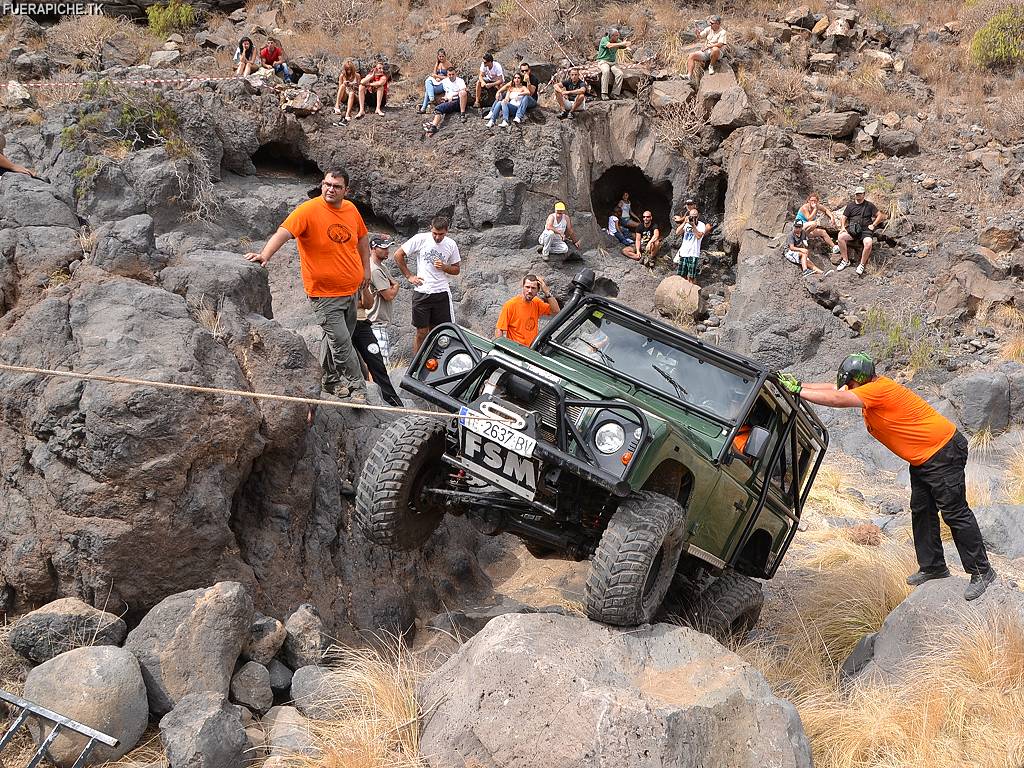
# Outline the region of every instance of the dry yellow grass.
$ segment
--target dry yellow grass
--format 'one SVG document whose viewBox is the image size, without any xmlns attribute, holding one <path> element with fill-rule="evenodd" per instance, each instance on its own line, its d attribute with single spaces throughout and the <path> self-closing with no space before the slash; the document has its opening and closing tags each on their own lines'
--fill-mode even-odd
<svg viewBox="0 0 1024 768">
<path fill-rule="evenodd" d="M 816 477 L 808 498 L 807 507 L 813 512 L 829 517 L 865 518 L 873 516 L 873 511 L 866 503 L 851 492 L 854 487 L 864 485 L 863 478 L 855 475 L 843 466 L 845 457 L 838 457 L 835 462 L 823 465 Z"/>
<path fill-rule="evenodd" d="M 422 764 L 418 755 L 419 715 L 415 695 L 415 685 L 423 671 L 419 662 L 404 646 L 400 640 L 385 639 L 378 648 L 356 649 L 334 649 L 329 654 L 329 663 L 334 667 L 323 688 L 331 693 L 320 705 L 328 709 L 328 716 L 312 722 L 311 735 L 323 754 L 317 758 L 296 756 L 285 759 L 289 765 L 304 768 L 419 768 Z"/>
<path fill-rule="evenodd" d="M 1007 458 L 1005 466 L 1006 471 L 1003 489 L 1003 496 L 1007 502 L 1014 504 L 1024 504 L 1024 442 L 1017 445 Z"/>
</svg>

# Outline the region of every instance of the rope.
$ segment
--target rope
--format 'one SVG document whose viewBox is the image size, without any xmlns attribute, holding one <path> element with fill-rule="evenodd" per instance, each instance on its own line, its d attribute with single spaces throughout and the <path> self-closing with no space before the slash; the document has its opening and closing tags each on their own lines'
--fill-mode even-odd
<svg viewBox="0 0 1024 768">
<path fill-rule="evenodd" d="M 202 394 L 234 396 L 238 397 L 317 406 L 323 405 L 332 407 L 410 415 L 420 415 L 443 419 L 480 420 L 495 422 L 505 422 L 502 418 L 487 416 L 461 416 L 457 414 L 448 414 L 428 410 L 335 401 L 248 391 L 180 384 L 174 383 L 90 373 L 86 373 L 4 364 L 0 363 L 0 371 L 5 371 L 42 376 L 92 381 L 143 387 L 150 387 Z"/>
</svg>

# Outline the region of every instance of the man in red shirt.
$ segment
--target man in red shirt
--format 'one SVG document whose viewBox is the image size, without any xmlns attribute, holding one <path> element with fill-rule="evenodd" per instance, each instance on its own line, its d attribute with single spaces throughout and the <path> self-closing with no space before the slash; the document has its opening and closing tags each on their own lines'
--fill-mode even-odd
<svg viewBox="0 0 1024 768">
<path fill-rule="evenodd" d="M 365 388 L 362 372 L 351 338 L 357 322 L 357 294 L 368 286 L 370 275 L 368 231 L 358 210 L 346 197 L 349 179 L 347 171 L 341 168 L 328 170 L 321 185 L 321 195 L 299 205 L 286 219 L 260 252 L 245 253 L 245 258 L 265 266 L 284 243 L 293 238 L 297 240 L 302 280 L 316 317 L 325 334 L 321 349 L 324 390 L 339 397 L 365 400 Z"/>
<path fill-rule="evenodd" d="M 496 338 L 506 337 L 525 346 L 531 346 L 539 331 L 539 317 L 557 313 L 560 308 L 557 299 L 550 292 L 544 280 L 536 275 L 528 273 L 523 280 L 521 294 L 505 302 L 501 310 L 496 326 Z"/>
<path fill-rule="evenodd" d="M 989 563 L 977 521 L 966 500 L 965 468 L 968 454 L 968 442 L 953 424 L 912 391 L 888 378 L 876 375 L 873 361 L 865 353 L 847 356 L 839 369 L 835 387 L 830 383 L 802 384 L 791 377 L 782 377 L 782 382 L 790 391 L 815 404 L 834 407 L 861 407 L 867 432 L 910 465 L 912 529 L 919 571 L 908 577 L 907 583 L 916 586 L 930 580 L 951 576 L 944 559 L 938 517 L 939 510 L 953 535 L 953 540 L 965 569 L 972 577 L 964 595 L 968 601 L 980 597 L 997 576 Z"/>
<path fill-rule="evenodd" d="M 266 45 L 258 52 L 264 66 L 270 67 L 286 82 L 290 81 L 291 77 L 291 73 L 284 59 L 284 52 L 280 44 L 276 38 L 270 37 L 267 41 Z"/>
</svg>

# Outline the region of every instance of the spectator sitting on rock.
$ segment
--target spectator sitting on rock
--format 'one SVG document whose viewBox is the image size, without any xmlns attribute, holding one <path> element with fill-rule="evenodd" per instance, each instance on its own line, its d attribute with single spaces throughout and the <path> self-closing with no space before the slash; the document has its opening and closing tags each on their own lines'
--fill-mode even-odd
<svg viewBox="0 0 1024 768">
<path fill-rule="evenodd" d="M 554 89 L 557 102 L 562 110 L 559 119 L 572 119 L 575 112 L 585 109 L 586 96 L 589 91 L 589 86 L 581 76 L 580 69 L 575 67 L 570 69 L 568 79 L 555 84 Z M 571 100 L 571 104 L 567 104 L 567 98 Z"/>
<path fill-rule="evenodd" d="M 569 249 L 566 240 L 566 234 L 578 249 L 579 242 L 575 234 L 569 217 L 566 213 L 566 205 L 562 202 L 556 202 L 554 206 L 554 212 L 547 217 L 545 228 L 539 238 L 539 246 L 538 251 L 547 259 L 550 253 L 562 254 L 567 253 Z"/>
<path fill-rule="evenodd" d="M 488 128 L 493 127 L 498 114 L 502 114 L 502 121 L 498 127 L 509 127 L 508 117 L 511 111 L 517 111 L 523 99 L 529 95 L 529 88 L 525 83 L 521 74 L 517 72 L 513 76 L 512 80 L 500 87 L 495 96 L 495 102 L 490 112 L 490 117 L 486 124 Z M 517 114 L 513 121 L 521 122 Z"/>
<path fill-rule="evenodd" d="M 529 66 L 526 62 L 521 62 L 519 66 L 519 71 L 522 76 L 529 92 L 521 101 L 513 122 L 522 123 L 525 117 L 527 111 L 536 107 L 538 98 L 539 80 L 532 72 Z"/>
<path fill-rule="evenodd" d="M 691 53 L 688 58 L 686 79 L 692 79 L 695 67 L 698 62 L 708 65 L 708 74 L 715 74 L 714 66 L 721 58 L 727 48 L 727 32 L 722 26 L 721 16 L 713 15 L 708 20 L 709 25 L 702 30 L 696 25 L 698 38 L 704 41 L 702 50 Z"/>
<path fill-rule="evenodd" d="M 490 107 L 497 99 L 497 92 L 505 82 L 505 73 L 500 63 L 494 61 L 492 53 L 488 52 L 484 54 L 482 63 L 480 67 L 475 89 L 475 105 L 481 109 L 481 118 L 487 118 L 490 113 Z"/>
<path fill-rule="evenodd" d="M 797 219 L 794 223 L 784 248 L 785 258 L 792 263 L 797 264 L 802 268 L 804 277 L 815 274 L 822 274 L 822 270 L 817 267 L 810 259 L 810 251 L 803 222 Z"/>
<path fill-rule="evenodd" d="M 677 216 L 673 218 L 677 226 L 675 232 L 683 238 L 675 258 L 677 265 L 677 274 L 695 285 L 699 267 L 702 240 L 707 230 L 706 224 L 699 219 L 699 212 L 695 207 L 687 210 L 686 216 Z"/>
<path fill-rule="evenodd" d="M 265 46 L 260 50 L 259 55 L 263 65 L 272 68 L 274 72 L 286 82 L 290 82 L 292 78 L 292 73 L 285 61 L 285 54 L 278 40 L 273 37 L 269 37 Z"/>
<path fill-rule="evenodd" d="M 600 40 L 596 59 L 601 75 L 601 100 L 614 99 L 621 95 L 624 74 L 622 69 L 616 65 L 619 49 L 631 47 L 628 42 L 620 39 L 620 31 L 616 28 L 611 28 L 608 33 Z M 610 95 L 609 86 L 611 86 Z"/>
<path fill-rule="evenodd" d="M 450 65 L 445 49 L 439 48 L 437 52 L 434 68 L 431 74 L 427 76 L 424 82 L 424 99 L 418 111 L 423 114 L 434 100 L 443 93 L 442 83 L 444 78 L 447 74 L 447 70 Z"/>
<path fill-rule="evenodd" d="M 355 65 L 351 59 L 346 59 L 341 70 L 334 109 L 335 114 L 340 114 L 342 100 L 346 101 L 346 112 L 341 124 L 347 124 L 351 118 L 351 113 L 358 95 L 360 82 L 360 77 Z"/>
<path fill-rule="evenodd" d="M 355 116 L 356 120 L 364 117 L 366 102 L 375 107 L 375 114 L 384 116 L 383 107 L 387 104 L 389 78 L 382 63 L 378 61 L 371 70 L 359 83 L 358 97 L 359 101 L 359 111 Z"/>
<path fill-rule="evenodd" d="M 551 293 L 543 278 L 531 273 L 523 278 L 521 294 L 505 302 L 500 312 L 496 326 L 495 339 L 504 337 L 529 348 L 539 334 L 539 317 L 552 315 L 560 311 L 559 302 Z"/>
<path fill-rule="evenodd" d="M 31 169 L 17 164 L 10 160 L 2 153 L 6 145 L 6 141 L 2 134 L 0 134 L 0 176 L 8 172 L 24 174 L 35 178 L 39 178 L 37 174 Z"/>
<path fill-rule="evenodd" d="M 234 60 L 237 64 L 235 76 L 246 77 L 259 68 L 260 64 L 260 57 L 252 39 L 246 36 L 240 39 L 234 55 Z"/>
<path fill-rule="evenodd" d="M 796 219 L 804 224 L 804 234 L 808 237 L 816 237 L 824 241 L 832 250 L 832 254 L 839 254 L 840 250 L 818 218 L 826 217 L 832 225 L 838 227 L 835 217 L 831 210 L 820 202 L 820 198 L 815 192 L 808 196 L 807 201 L 797 210 Z"/>
<path fill-rule="evenodd" d="M 468 95 L 465 81 L 458 74 L 458 68 L 453 64 L 448 70 L 446 78 L 443 82 L 444 100 L 435 107 L 435 115 L 432 121 L 423 124 L 424 131 L 429 135 L 435 134 L 443 121 L 446 115 L 458 111 L 463 122 L 466 120 L 466 109 L 468 101 Z"/>
<path fill-rule="evenodd" d="M 657 256 L 661 243 L 661 237 L 660 230 L 653 220 L 653 215 L 651 211 L 647 210 L 643 212 L 641 226 L 636 230 L 634 244 L 623 249 L 622 253 L 629 258 L 651 268 L 655 266 Z"/>
<path fill-rule="evenodd" d="M 838 239 L 842 259 L 836 270 L 841 271 L 850 265 L 848 247 L 849 243 L 860 241 L 863 245 L 862 256 L 856 269 L 857 275 L 862 275 L 873 248 L 873 234 L 884 216 L 874 204 L 866 199 L 864 187 L 858 186 L 854 191 L 854 200 L 845 206 L 841 222 L 841 229 Z"/>
<path fill-rule="evenodd" d="M 615 238 L 622 245 L 627 246 L 631 244 L 632 240 L 629 235 L 625 232 L 620 224 L 621 208 L 617 206 L 609 216 L 606 231 L 609 235 Z"/>
<path fill-rule="evenodd" d="M 637 229 L 642 222 L 632 210 L 632 204 L 629 191 L 624 191 L 617 206 L 621 210 L 620 219 L 620 223 L 625 227 L 629 229 Z"/>
</svg>

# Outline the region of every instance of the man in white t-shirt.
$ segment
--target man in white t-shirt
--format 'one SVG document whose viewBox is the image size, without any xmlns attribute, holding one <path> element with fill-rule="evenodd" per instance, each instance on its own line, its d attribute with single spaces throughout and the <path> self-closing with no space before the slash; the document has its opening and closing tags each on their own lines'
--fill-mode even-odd
<svg viewBox="0 0 1024 768">
<path fill-rule="evenodd" d="M 690 54 L 687 63 L 687 79 L 692 78 L 695 67 L 698 62 L 708 65 L 708 74 L 714 74 L 714 67 L 724 53 L 727 45 L 727 37 L 726 30 L 722 27 L 721 16 L 714 15 L 709 18 L 709 26 L 702 31 L 697 27 L 698 38 L 704 41 L 702 50 Z"/>
<path fill-rule="evenodd" d="M 468 98 L 468 93 L 465 81 L 458 74 L 458 68 L 454 65 L 449 65 L 447 77 L 441 83 L 443 90 L 443 101 L 435 107 L 435 115 L 432 121 L 422 124 L 427 136 L 435 134 L 447 114 L 459 111 L 461 119 L 465 123 Z"/>
<path fill-rule="evenodd" d="M 496 91 L 505 83 L 505 75 L 501 64 L 494 61 L 492 54 L 488 52 L 484 54 L 475 88 L 475 105 L 482 110 L 482 117 L 487 118 L 493 105 Z"/>
<path fill-rule="evenodd" d="M 708 229 L 707 225 L 699 219 L 699 211 L 695 208 L 689 208 L 684 216 L 676 216 L 672 219 L 677 225 L 675 232 L 683 238 L 674 261 L 677 265 L 677 274 L 690 282 L 695 283 L 698 274 L 702 240 Z"/>
<path fill-rule="evenodd" d="M 414 287 L 412 306 L 412 323 L 415 329 L 414 354 L 418 351 L 429 331 L 439 324 L 454 321 L 454 312 L 450 292 L 449 276 L 460 274 L 461 257 L 456 243 L 447 236 L 450 221 L 444 216 L 436 216 L 431 222 L 431 231 L 417 234 L 405 242 L 395 254 L 395 261 L 402 273 Z M 410 256 L 416 259 L 416 274 L 407 267 L 407 260 Z"/>
</svg>

